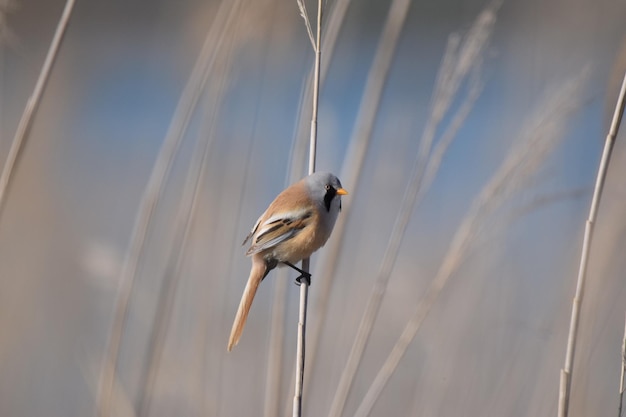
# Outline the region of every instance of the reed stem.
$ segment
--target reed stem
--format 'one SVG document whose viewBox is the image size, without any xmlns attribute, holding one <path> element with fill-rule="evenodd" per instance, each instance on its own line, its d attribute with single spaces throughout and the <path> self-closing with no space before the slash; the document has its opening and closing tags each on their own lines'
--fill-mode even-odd
<svg viewBox="0 0 626 417">
<path fill-rule="evenodd" d="M 51 70 L 56 58 L 72 12 L 75 0 L 67 0 L 56 30 L 34 89 L 26 104 L 10 147 L 9 152 L 0 177 L 0 213 L 3 207 L 7 191 L 14 167 L 23 147 L 23 144 L 29 132 L 35 114 L 39 105 L 42 94 L 48 81 Z"/>
<path fill-rule="evenodd" d="M 626 93 L 626 73 L 625 73 L 609 132 L 606 138 L 603 152 L 597 176 L 588 219 L 586 223 L 575 295 L 572 305 L 572 310 L 566 352 L 565 363 L 560 374 L 560 382 L 558 408 L 558 417 L 567 417 L 568 413 L 572 375 L 580 313 L 584 292 L 588 262 L 594 227 L 597 216 L 597 212 L 612 151 L 622 118 Z"/>
<path fill-rule="evenodd" d="M 300 296 L 296 361 L 296 370 L 295 387 L 293 405 L 293 417 L 300 417 L 302 410 L 302 396 L 304 377 L 305 353 L 305 339 L 309 283 L 304 278 L 300 283 Z M 313 101 L 311 125 L 309 153 L 309 166 L 308 171 L 309 175 L 315 172 L 317 137 L 317 121 L 318 113 L 321 53 L 321 32 L 322 10 L 322 0 L 318 0 L 317 15 L 317 29 L 315 43 L 315 62 L 313 82 Z M 310 266 L 310 258 L 302 260 L 302 267 L 303 271 L 309 272 Z"/>
</svg>

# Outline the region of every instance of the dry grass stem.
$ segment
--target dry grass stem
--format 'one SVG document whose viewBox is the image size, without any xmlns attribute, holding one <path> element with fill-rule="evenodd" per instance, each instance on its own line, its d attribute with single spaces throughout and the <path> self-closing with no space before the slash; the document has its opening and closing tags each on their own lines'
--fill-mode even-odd
<svg viewBox="0 0 626 417">
<path fill-rule="evenodd" d="M 398 0 L 393 2 L 386 22 L 381 37 L 374 60 L 367 79 L 365 88 L 352 136 L 348 148 L 347 156 L 340 176 L 345 184 L 350 184 L 351 189 L 358 189 L 362 168 L 371 140 L 372 131 L 378 109 L 400 33 L 411 1 Z M 320 261 L 321 268 L 318 300 L 315 310 L 319 312 L 313 332 L 311 352 L 313 362 L 315 359 L 322 330 L 326 317 L 330 291 L 342 250 L 343 240 L 352 202 L 348 199 L 344 204 L 342 217 L 338 221 L 335 227 L 334 236 Z M 337 406 L 334 401 L 331 407 L 330 415 L 334 415 Z M 335 397 L 342 396 L 339 391 Z"/>
<path fill-rule="evenodd" d="M 63 11 L 59 21 L 42 67 L 33 91 L 26 104 L 14 136 L 2 171 L 0 175 L 0 215 L 6 199 L 7 190 L 14 170 L 15 165 L 33 122 L 33 118 L 38 108 L 42 94 L 48 81 L 51 70 L 56 58 L 73 10 L 75 0 L 67 0 Z"/>
<path fill-rule="evenodd" d="M 355 417 L 364 417 L 368 416 L 380 394 L 396 368 L 449 279 L 456 271 L 465 257 L 477 233 L 489 217 L 500 204 L 523 184 L 525 179 L 533 175 L 538 167 L 555 147 L 563 136 L 568 118 L 580 105 L 580 95 L 583 76 L 566 83 L 544 103 L 537 107 L 538 111 L 524 126 L 528 126 L 527 134 L 514 142 L 521 144 L 512 149 L 499 168 L 474 201 L 455 234 L 448 250 L 436 275 L 393 348 L 374 380 L 357 410 Z M 515 182 L 514 178 L 523 178 Z"/>
<path fill-rule="evenodd" d="M 302 401 L 304 378 L 305 356 L 305 339 L 308 301 L 308 285 L 305 279 L 300 282 L 300 297 L 296 355 L 296 372 L 294 388 L 293 407 L 292 413 L 293 417 L 300 417 L 302 412 Z M 315 172 L 316 160 L 317 133 L 320 81 L 321 51 L 321 38 L 322 8 L 323 0 L 318 0 L 317 17 L 317 30 L 314 48 L 315 57 L 313 83 L 312 112 L 309 153 L 309 165 L 308 170 L 309 176 Z M 310 271 L 310 258 L 302 259 L 302 270 L 307 272 Z M 301 10 L 307 11 L 302 3 Z M 308 24 L 308 16 L 304 19 Z"/>
<path fill-rule="evenodd" d="M 352 189 L 357 190 L 362 167 L 371 139 L 371 133 L 395 50 L 410 4 L 409 0 L 395 0 L 391 6 L 367 80 L 352 136 L 349 143 L 347 155 L 340 177 L 345 184 L 349 184 Z M 333 238 L 327 245 L 324 252 L 328 257 L 321 265 L 320 273 L 317 274 L 321 294 L 318 298 L 322 304 L 315 309 L 320 312 L 313 333 L 313 339 L 310 357 L 314 363 L 318 343 L 327 310 L 326 305 L 334 273 L 341 250 L 346 223 L 351 209 L 351 199 L 344 201 L 342 215 L 338 220 L 333 233 Z"/>
<path fill-rule="evenodd" d="M 296 373 L 294 391 L 292 417 L 300 417 L 302 414 L 302 404 L 304 377 L 305 355 L 306 318 L 308 302 L 308 285 L 302 282 L 300 286 L 300 298 L 298 320 L 296 359 Z M 309 258 L 302 260 L 302 271 L 309 271 Z M 323 0 L 317 0 L 321 2 Z"/>
<path fill-rule="evenodd" d="M 224 42 L 228 27 L 233 25 L 236 13 L 242 1 L 238 1 L 221 3 L 213 23 L 208 33 L 202 49 L 179 101 L 170 125 L 142 197 L 136 218 L 122 270 L 112 324 L 108 339 L 105 362 L 113 364 L 102 369 L 97 406 L 101 417 L 111 416 L 111 405 L 118 356 L 127 312 L 134 281 L 142 253 L 147 232 L 154 210 L 163 190 L 163 184 L 168 175 L 177 152 L 194 110 L 217 58 L 216 52 Z"/>
<path fill-rule="evenodd" d="M 417 156 L 411 172 L 409 181 L 376 279 L 339 383 L 331 408 L 329 416 L 338 417 L 342 414 L 347 398 L 380 307 L 404 234 L 417 200 L 426 167 L 430 167 L 431 178 L 438 168 L 443 155 L 471 108 L 480 91 L 477 83 L 473 83 L 467 99 L 457 112 L 438 147 L 436 158 L 428 163 L 436 130 L 449 108 L 458 89 L 473 65 L 477 63 L 486 44 L 495 20 L 495 10 L 489 8 L 481 13 L 461 45 L 459 36 L 454 35 L 450 37 L 437 78 L 432 100 L 431 113 L 422 136 Z M 471 36 L 477 39 L 467 39 Z"/>
<path fill-rule="evenodd" d="M 626 74 L 625 72 L 609 132 L 606 138 L 594 189 L 589 216 L 586 222 L 581 256 L 575 295 L 573 301 L 566 352 L 565 363 L 560 375 L 560 381 L 558 411 L 558 417 L 567 417 L 570 398 L 570 392 L 580 311 L 583 299 L 587 268 L 595 221 L 612 151 L 620 124 L 624 108 L 626 96 Z"/>
<path fill-rule="evenodd" d="M 303 91 L 301 95 L 299 110 L 294 132 L 294 139 L 292 142 L 292 150 L 291 155 L 294 157 L 288 163 L 289 180 L 286 185 L 290 184 L 301 178 L 306 171 L 304 167 L 306 166 L 306 155 L 309 147 L 310 127 L 310 117 L 312 110 L 312 96 L 314 72 L 315 70 L 312 68 L 303 84 Z M 333 4 L 332 13 L 324 12 L 328 17 L 325 22 L 325 34 L 321 47 L 324 51 L 325 60 L 321 61 L 320 72 L 320 87 L 324 82 L 333 56 L 340 30 L 345 19 L 351 0 L 338 0 Z"/>
<path fill-rule="evenodd" d="M 617 417 L 622 417 L 622 405 L 624 401 L 624 390 L 625 392 L 624 383 L 624 374 L 626 374 L 626 318 L 624 321 L 624 335 L 622 339 L 622 361 L 621 359 L 622 364 L 620 372 L 619 381 L 619 405 L 617 408 Z"/>
<path fill-rule="evenodd" d="M 286 186 L 301 178 L 304 171 L 306 150 L 305 141 L 299 138 L 305 138 L 305 129 L 310 129 L 310 124 L 307 128 L 308 116 L 311 112 L 312 101 L 311 94 L 313 84 L 312 80 L 314 73 L 313 69 L 309 74 L 301 95 L 298 117 L 294 132 L 294 138 L 291 149 Z M 337 41 L 340 29 L 347 13 L 350 0 L 337 0 L 331 13 L 326 12 L 327 17 L 325 29 L 325 35 L 321 46 L 326 58 L 321 62 L 320 71 L 320 86 L 324 83 Z M 286 299 L 283 295 L 282 299 L 279 294 L 286 294 L 287 281 L 283 279 L 276 279 L 273 309 L 284 310 Z M 315 357 L 316 332 L 314 327 L 312 340 L 309 344 L 309 360 L 313 364 Z M 284 327 L 284 315 L 280 321 L 272 321 L 272 334 L 277 336 L 282 334 L 282 330 L 278 329 L 274 326 Z M 291 412 L 293 406 L 292 401 L 288 401 L 285 407 L 285 416 Z M 304 385 L 308 386 L 311 373 L 306 373 Z M 316 285 L 320 282 L 320 278 L 324 281 L 323 274 L 317 273 Z M 338 236 L 338 225 L 336 225 L 333 234 L 333 241 Z M 290 387 L 295 386 L 295 369 L 293 375 Z M 293 393 L 291 391 L 288 397 L 292 397 Z M 278 369 L 272 372 L 279 372 Z"/>
</svg>

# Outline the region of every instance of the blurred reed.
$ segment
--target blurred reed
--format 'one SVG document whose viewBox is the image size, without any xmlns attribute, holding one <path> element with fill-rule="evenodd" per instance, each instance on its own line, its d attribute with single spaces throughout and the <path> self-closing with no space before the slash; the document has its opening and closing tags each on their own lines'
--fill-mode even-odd
<svg viewBox="0 0 626 417">
<path fill-rule="evenodd" d="M 410 6 L 410 1 L 401 0 L 392 2 L 381 35 L 372 64 L 368 72 L 367 78 L 356 119 L 349 142 L 346 156 L 344 160 L 340 176 L 341 180 L 353 191 L 358 189 L 366 156 L 370 147 L 373 129 L 380 104 L 402 28 Z M 311 349 L 312 361 L 315 361 L 317 349 L 326 317 L 331 290 L 339 260 L 341 256 L 347 223 L 351 213 L 354 197 L 343 202 L 342 214 L 337 221 L 334 231 L 333 239 L 328 243 L 318 263 L 321 270 L 316 309 L 319 313 L 312 336 Z"/>
<path fill-rule="evenodd" d="M 8 14 L 16 10 L 18 6 L 18 0 L 0 0 L 0 46 L 8 45 L 15 47 L 18 43 L 18 39 L 8 23 Z"/>
<path fill-rule="evenodd" d="M 431 102 L 431 112 L 421 138 L 419 148 L 392 232 L 353 344 L 340 380 L 329 415 L 335 417 L 341 416 L 351 387 L 383 299 L 393 266 L 396 260 L 405 231 L 419 197 L 422 197 L 432 182 L 445 152 L 471 109 L 481 90 L 477 77 L 472 77 L 472 82 L 466 98 L 453 117 L 450 124 L 439 141 L 435 153 L 431 156 L 435 133 L 442 120 L 448 111 L 460 87 L 472 68 L 476 68 L 481 60 L 481 55 L 487 44 L 495 19 L 495 13 L 499 4 L 491 4 L 479 15 L 462 41 L 457 35 L 450 36 L 438 74 Z M 422 185 L 426 174 L 428 181 L 426 188 Z"/>
<path fill-rule="evenodd" d="M 590 189 L 586 187 L 581 187 L 579 188 L 569 189 L 561 191 L 553 192 L 549 194 L 535 196 L 529 201 L 521 205 L 513 210 L 503 223 L 507 224 L 511 224 L 533 212 L 553 205 L 565 201 L 579 199 L 588 194 Z M 504 226 L 496 226 L 495 229 L 504 228 Z"/>
<path fill-rule="evenodd" d="M 583 71 L 581 75 L 564 83 L 556 91 L 548 93 L 545 100 L 536 107 L 536 113 L 523 123 L 524 128 L 520 137 L 501 165 L 474 200 L 452 239 L 448 250 L 435 276 L 387 358 L 373 381 L 355 413 L 356 417 L 365 417 L 369 415 L 377 399 L 394 372 L 425 319 L 452 275 L 458 271 L 480 229 L 485 226 L 489 217 L 510 196 L 524 186 L 562 139 L 569 119 L 580 106 L 582 91 L 587 71 Z"/>
<path fill-rule="evenodd" d="M 10 146 L 9 151 L 0 176 L 0 216 L 6 199 L 7 192 L 14 169 L 16 163 L 28 134 L 52 69 L 72 13 L 75 0 L 67 0 L 61 16 L 33 91 L 27 102 L 18 125 Z M 7 26 L 1 24 L 4 19 L 6 11 L 4 9 L 0 15 L 4 18 L 0 22 L 0 30 L 7 33 L 3 37 L 9 36 L 10 32 L 3 31 L 2 26 Z M 7 7 L 12 3 L 5 2 L 4 6 Z"/>
<path fill-rule="evenodd" d="M 214 138 L 211 130 L 227 81 L 227 69 L 231 65 L 233 33 L 239 33 L 238 24 L 243 2 L 222 1 L 163 144 L 136 217 L 120 282 L 106 354 L 99 364 L 101 368 L 96 411 L 101 415 L 142 416 L 167 413 L 155 404 L 170 404 L 171 399 L 158 398 L 160 386 L 186 382 L 165 377 L 166 340 L 173 332 L 173 308 L 184 277 L 183 265 L 189 257 L 189 236 L 196 213 L 198 195 Z M 569 118 L 579 106 L 581 78 L 554 92 L 556 103 L 546 99 L 523 125 L 515 146 L 498 171 L 477 197 L 453 238 L 446 257 L 423 299 L 414 298 L 420 303 L 356 412 L 361 417 L 369 414 L 442 291 L 462 269 L 481 232 L 488 222 L 492 231 L 501 232 L 513 221 L 538 208 L 588 193 L 589 188 L 577 188 L 539 197 L 516 209 L 499 224 L 491 223 L 492 215 L 534 178 L 544 160 L 558 144 Z M 451 35 L 434 88 L 429 117 L 397 218 L 354 344 L 330 411 L 331 415 L 342 415 L 356 374 L 365 367 L 364 352 L 380 345 L 371 335 L 393 269 L 407 223 L 435 180 L 444 157 L 482 92 L 482 54 L 489 43 L 490 31 L 478 30 L 473 26 L 465 36 Z M 141 260 L 147 253 L 148 234 L 154 226 L 153 212 L 163 199 L 162 188 L 170 175 L 170 167 L 184 143 L 187 127 L 203 99 L 210 103 L 188 167 L 181 200 L 177 204 L 174 239 L 167 243 L 167 267 L 154 282 L 159 283 L 155 320 L 151 323 L 147 354 L 140 365 L 138 398 L 132 398 L 119 371 L 121 360 L 118 356 L 122 347 L 129 306 L 137 302 L 132 293 Z M 372 131 L 380 110 L 381 98 L 410 5 L 409 1 L 394 1 L 389 12 L 368 77 L 340 178 L 350 191 L 357 189 L 370 147 Z M 202 339 L 194 349 L 198 356 L 205 382 L 215 385 L 199 388 L 197 399 L 204 415 L 222 415 L 233 407 L 231 401 L 243 398 L 240 392 L 219 388 L 229 376 L 235 379 L 245 375 L 222 371 L 229 368 L 223 352 L 212 348 L 222 342 L 210 339 L 224 318 L 228 303 L 223 296 L 212 295 L 213 304 L 207 303 L 198 309 L 206 310 L 206 315 L 199 314 L 195 325 Z M 352 200 L 347 198 L 332 239 L 320 254 L 315 270 L 316 284 L 311 306 L 317 312 L 309 332 L 309 363 L 304 381 L 305 396 L 317 380 L 326 378 L 315 365 L 321 362 L 321 336 L 329 321 L 327 315 L 339 259 L 345 250 L 343 246 Z M 293 404 L 281 383 L 283 367 L 290 368 L 289 355 L 284 355 L 287 288 L 286 270 L 278 270 L 271 305 L 271 326 L 268 341 L 267 363 L 263 364 L 263 337 L 254 349 L 259 354 L 258 369 L 244 371 L 262 372 L 265 365 L 265 385 L 259 384 L 264 417 L 277 416 L 283 396 L 287 394 L 289 415 Z M 311 112 L 313 70 L 302 88 L 301 106 L 293 138 L 286 183 L 292 183 L 306 172 L 308 116 Z M 322 45 L 324 56 L 318 76 L 323 84 L 350 1 L 338 0 L 330 4 Z M 240 214 L 245 189 L 242 185 L 240 197 L 229 202 Z M 216 278 L 214 285 L 225 294 L 228 285 Z M 0 36 L 3 36 L 3 4 L 0 0 Z M 450 121 L 441 133 L 439 127 L 445 119 Z M 242 170 L 246 179 L 249 159 Z M 482 23 L 487 25 L 495 23 L 486 18 Z"/>
<path fill-rule="evenodd" d="M 188 169 L 182 196 L 175 219 L 175 235 L 169 249 L 169 258 L 164 272 L 153 326 L 146 356 L 147 363 L 141 376 L 139 386 L 142 391 L 137 414 L 140 417 L 148 417 L 150 413 L 150 405 L 159 369 L 160 363 L 179 283 L 182 276 L 183 263 L 194 219 L 197 213 L 197 205 L 202 183 L 201 179 L 206 169 L 207 162 L 216 133 L 215 128 L 217 124 L 220 106 L 226 89 L 230 79 L 229 75 L 232 69 L 232 56 L 238 24 L 226 27 L 225 42 L 217 48 L 216 53 L 218 58 L 205 88 L 207 114 L 203 118 L 203 127 L 197 136 L 195 147 Z"/>
<path fill-rule="evenodd" d="M 107 417 L 112 414 L 111 406 L 116 370 L 122 336 L 133 286 L 138 266 L 144 250 L 145 241 L 155 208 L 162 195 L 165 183 L 196 106 L 208 80 L 215 68 L 217 58 L 230 33 L 227 29 L 233 25 L 242 2 L 238 0 L 233 2 L 225 2 L 221 3 L 206 37 L 205 42 L 179 101 L 167 133 L 154 165 L 149 181 L 145 188 L 137 214 L 121 274 L 116 302 L 101 375 L 97 407 L 100 416 Z"/>
</svg>

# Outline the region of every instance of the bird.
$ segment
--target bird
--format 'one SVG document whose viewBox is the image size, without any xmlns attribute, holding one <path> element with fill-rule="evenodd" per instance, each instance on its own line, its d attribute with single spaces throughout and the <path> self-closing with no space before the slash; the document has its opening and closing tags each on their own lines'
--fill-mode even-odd
<svg viewBox="0 0 626 417">
<path fill-rule="evenodd" d="M 330 172 L 316 172 L 291 185 L 279 194 L 259 218 L 250 232 L 243 242 L 242 246 L 250 241 L 250 246 L 246 253 L 252 260 L 251 270 L 232 327 L 227 348 L 229 352 L 238 344 L 258 286 L 271 270 L 278 266 L 286 265 L 300 272 L 302 278 L 310 279 L 310 275 L 293 265 L 301 260 L 309 257 L 326 243 L 330 236 L 341 208 L 341 196 L 348 194 L 337 177 Z"/>
</svg>

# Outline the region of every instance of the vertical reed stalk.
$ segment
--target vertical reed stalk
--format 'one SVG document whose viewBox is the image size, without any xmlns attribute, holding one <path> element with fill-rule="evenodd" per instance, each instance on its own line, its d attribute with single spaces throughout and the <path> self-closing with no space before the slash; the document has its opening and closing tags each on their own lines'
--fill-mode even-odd
<svg viewBox="0 0 626 417">
<path fill-rule="evenodd" d="M 31 127 L 34 115 L 38 108 L 42 94 L 48 81 L 51 70 L 56 58 L 72 12 L 75 0 L 67 0 L 47 54 L 33 92 L 27 102 L 11 144 L 6 161 L 0 176 L 0 214 L 6 199 L 6 194 L 16 161 L 19 156 L 25 140 Z"/>
<path fill-rule="evenodd" d="M 373 128 L 396 48 L 410 5 L 410 0 L 395 0 L 390 7 L 372 65 L 368 73 L 367 79 L 357 117 L 350 140 L 346 158 L 340 176 L 345 184 L 349 184 L 352 190 L 357 190 L 363 165 L 371 140 Z M 318 301 L 317 308 L 319 315 L 314 323 L 312 339 L 311 357 L 314 362 L 326 315 L 330 290 L 341 253 L 346 226 L 352 204 L 352 198 L 343 203 L 343 213 L 338 220 L 333 233 L 333 238 L 327 245 L 321 259 L 318 263 L 321 269 Z"/>
<path fill-rule="evenodd" d="M 626 319 L 625 324 L 624 334 L 622 342 L 621 357 L 621 368 L 620 379 L 619 396 L 618 417 L 621 417 L 622 415 L 623 398 L 625 390 L 625 384 L 624 386 L 625 381 L 626 365 Z"/>
<path fill-rule="evenodd" d="M 306 164 L 305 151 L 305 141 L 298 139 L 305 136 L 307 127 L 305 121 L 311 111 L 312 103 L 311 97 L 314 83 L 314 79 L 315 67 L 309 73 L 302 92 L 299 111 L 294 133 L 294 139 L 292 147 L 292 157 L 289 162 L 289 166 L 288 170 L 289 180 L 285 185 L 289 185 L 302 177 L 304 170 L 302 167 Z M 323 84 L 330 65 L 332 55 L 333 55 L 341 27 L 350 4 L 351 0 L 338 0 L 333 2 L 331 14 L 325 9 L 325 16 L 327 16 L 324 27 L 325 33 L 321 48 L 327 58 L 320 63 L 319 78 L 319 85 Z M 315 51 L 316 40 L 313 38 L 308 17 L 304 8 L 304 4 L 302 0 L 298 0 L 298 5 L 300 9 L 302 17 L 304 18 L 311 44 L 312 44 Z"/>
<path fill-rule="evenodd" d="M 315 72 L 313 68 L 308 75 L 301 94 L 299 105 L 298 117 L 295 128 L 290 155 L 286 186 L 300 179 L 304 170 L 306 150 L 302 140 L 298 139 L 304 136 L 305 119 L 311 111 L 312 81 Z M 330 65 L 340 31 L 349 7 L 351 0 L 337 0 L 332 5 L 332 10 L 325 9 L 324 35 L 321 46 L 324 51 L 325 58 L 320 65 L 319 86 L 323 84 Z M 284 279 L 276 279 L 275 284 L 271 333 L 270 337 L 274 340 L 282 340 L 283 330 L 279 327 L 284 325 L 284 314 L 286 299 L 286 288 L 287 284 L 286 273 L 278 271 L 285 274 Z M 319 334 L 315 325 L 309 346 L 309 362 L 313 364 L 315 360 L 316 342 Z M 322 295 L 316 298 L 323 299 L 327 293 L 324 289 L 328 280 L 323 272 L 317 274 L 316 282 L 320 283 L 317 293 Z M 294 393 L 290 391 L 287 396 L 284 415 L 289 415 L 292 409 L 292 403 L 291 398 Z M 279 373 L 283 361 L 273 361 L 274 368 L 271 373 Z M 338 230 L 340 218 L 333 231 L 333 242 L 342 234 Z M 308 386 L 308 382 L 311 378 L 312 373 L 305 374 L 304 386 Z M 295 365 L 292 374 L 292 380 L 288 386 L 293 387 L 295 383 Z M 277 396 L 278 390 L 271 390 L 274 392 L 267 392 L 266 401 L 270 398 L 269 395 Z M 265 417 L 274 417 L 278 412 L 270 414 L 265 414 Z M 324 313 L 326 307 L 316 309 Z M 343 213 L 349 200 L 345 200 Z M 311 37 L 311 43 L 315 44 Z M 273 351 L 272 356 L 277 355 Z"/>
<path fill-rule="evenodd" d="M 564 367 L 560 373 L 560 380 L 558 410 L 558 417 L 568 417 L 573 368 L 580 313 L 584 292 L 588 262 L 594 227 L 597 216 L 597 212 L 613 148 L 623 113 L 626 93 L 626 74 L 625 72 L 609 132 L 606 138 L 603 152 L 597 176 L 588 219 L 586 221 L 575 295 L 573 301 Z"/>
<path fill-rule="evenodd" d="M 304 379 L 305 349 L 306 318 L 308 299 L 308 284 L 305 280 L 301 280 L 300 291 L 300 296 L 297 345 L 296 358 L 296 372 L 295 387 L 293 405 L 293 417 L 300 417 L 302 408 L 302 395 Z M 317 15 L 317 27 L 315 43 L 315 62 L 313 82 L 313 104 L 310 136 L 309 159 L 309 166 L 308 171 L 309 175 L 315 172 L 317 138 L 317 126 L 321 55 L 321 35 L 322 13 L 322 0 L 318 0 Z M 302 269 L 308 272 L 310 268 L 310 258 L 302 260 Z M 303 14 L 307 28 L 311 27 L 305 12 Z M 302 4 L 301 11 L 306 11 Z M 311 32 L 309 28 L 309 36 L 311 36 Z"/>
</svg>

